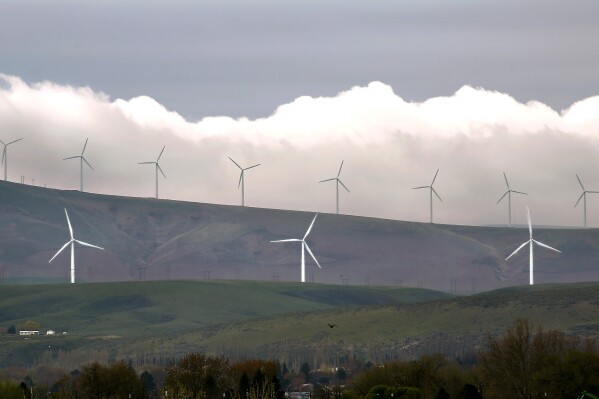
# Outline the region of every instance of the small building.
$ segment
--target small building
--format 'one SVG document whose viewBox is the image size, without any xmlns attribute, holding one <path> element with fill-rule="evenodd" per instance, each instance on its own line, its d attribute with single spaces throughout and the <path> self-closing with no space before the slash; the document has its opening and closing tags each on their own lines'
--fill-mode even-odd
<svg viewBox="0 0 599 399">
<path fill-rule="evenodd" d="M 37 330 L 20 330 L 19 333 L 19 335 L 23 336 L 38 335 L 39 335 L 39 331 Z"/>
<path fill-rule="evenodd" d="M 46 335 L 54 335 L 57 333 L 53 330 L 47 330 Z"/>
</svg>

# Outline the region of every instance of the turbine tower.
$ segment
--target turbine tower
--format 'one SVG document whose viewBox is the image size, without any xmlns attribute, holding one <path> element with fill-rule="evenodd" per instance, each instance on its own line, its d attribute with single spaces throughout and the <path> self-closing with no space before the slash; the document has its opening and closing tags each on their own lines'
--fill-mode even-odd
<svg viewBox="0 0 599 399">
<path fill-rule="evenodd" d="M 4 143 L 4 141 L 0 140 L 0 143 L 3 145 L 2 162 L 4 165 L 4 180 L 7 181 L 7 163 L 8 165 L 7 156 L 7 147 L 12 144 L 17 142 L 23 139 L 24 138 L 20 138 L 7 143 Z"/>
<path fill-rule="evenodd" d="M 71 270 L 70 268 L 71 283 L 75 283 L 75 270 L 76 272 L 75 264 L 74 249 L 75 245 L 73 244 L 77 243 L 84 246 L 95 248 L 102 250 L 105 249 L 85 242 L 83 242 L 75 239 L 73 234 L 73 230 L 70 222 L 66 208 L 65 209 L 65 213 L 69 229 L 71 239 L 49 260 L 49 263 L 58 255 L 69 245 L 71 245 Z"/>
<path fill-rule="evenodd" d="M 249 167 L 243 168 L 236 162 L 230 157 L 228 157 L 240 170 L 240 176 L 238 185 L 238 189 L 241 185 L 241 206 L 244 206 L 244 181 L 245 171 L 250 169 L 261 165 L 262 164 L 257 164 Z"/>
<path fill-rule="evenodd" d="M 561 254 L 561 251 L 533 239 L 531 220 L 529 209 L 527 206 L 526 210 L 526 214 L 528 223 L 529 231 L 529 240 L 525 242 L 519 247 L 510 255 L 506 259 L 506 261 L 518 252 L 527 245 L 530 245 L 530 261 L 529 265 L 530 281 L 530 285 L 534 285 L 534 267 L 533 244 L 536 244 L 540 246 L 557 252 Z"/>
<path fill-rule="evenodd" d="M 336 181 L 336 214 L 339 214 L 339 185 L 343 186 L 343 189 L 344 187 L 349 194 L 349 190 L 343 183 L 339 178 L 342 168 L 344 161 L 342 161 L 337 175 L 336 177 L 319 181 L 319 183 L 330 181 Z"/>
<path fill-rule="evenodd" d="M 306 249 L 320 269 L 321 267 L 305 240 L 311 231 L 318 215 L 318 212 L 314 217 L 307 231 L 302 239 L 291 239 L 275 240 L 271 241 L 272 243 L 281 242 L 302 242 L 301 263 L 301 283 L 305 282 L 305 251 Z"/>
<path fill-rule="evenodd" d="M 165 179 L 166 179 L 166 177 L 160 166 L 158 161 L 159 161 L 165 148 L 165 146 L 163 146 L 163 148 L 160 153 L 156 161 L 139 162 L 138 164 L 154 164 L 155 166 L 155 179 L 156 189 L 155 198 L 158 199 L 158 172 L 159 170 Z"/>
<path fill-rule="evenodd" d="M 433 223 L 433 193 L 435 194 L 440 201 L 442 201 L 442 200 L 436 191 L 433 187 L 435 181 L 439 171 L 439 169 L 438 169 L 430 185 L 428 186 L 422 186 L 412 188 L 414 189 L 421 189 L 428 188 L 430 191 L 430 223 Z"/>
<path fill-rule="evenodd" d="M 578 175 L 576 175 L 578 181 L 583 191 L 581 195 L 576 203 L 574 207 L 576 207 L 580 201 L 582 199 L 583 199 L 584 219 L 584 227 L 586 230 L 587 226 L 587 213 L 586 194 L 589 193 L 599 193 L 599 191 L 590 191 L 585 189 Z"/>
<path fill-rule="evenodd" d="M 506 195 L 508 196 L 508 228 L 511 228 L 511 193 L 519 193 L 517 194 L 529 195 L 526 193 L 514 190 L 511 189 L 507 178 L 505 172 L 503 172 L 503 173 L 507 188 L 507 190 L 503 195 L 497 202 L 496 204 L 499 204 Z"/>
<path fill-rule="evenodd" d="M 80 158 L 80 191 L 83 192 L 83 165 L 84 161 L 93 171 L 94 169 L 84 157 L 83 155 L 87 144 L 88 140 L 87 137 L 82 151 L 80 155 L 66 158 L 62 159 L 65 160 Z"/>
</svg>

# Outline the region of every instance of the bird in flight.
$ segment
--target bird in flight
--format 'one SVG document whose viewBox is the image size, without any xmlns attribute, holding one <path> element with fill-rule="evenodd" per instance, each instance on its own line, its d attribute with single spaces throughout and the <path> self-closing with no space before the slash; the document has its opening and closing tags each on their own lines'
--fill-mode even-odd
<svg viewBox="0 0 599 399">
<path fill-rule="evenodd" d="M 336 324 L 330 324 L 329 322 L 328 326 L 331 328 L 338 327 Z"/>
</svg>

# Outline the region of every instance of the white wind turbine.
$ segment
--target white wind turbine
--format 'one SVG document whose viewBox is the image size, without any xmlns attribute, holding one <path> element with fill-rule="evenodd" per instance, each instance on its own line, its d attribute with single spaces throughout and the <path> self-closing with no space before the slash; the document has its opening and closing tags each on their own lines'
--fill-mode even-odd
<svg viewBox="0 0 599 399">
<path fill-rule="evenodd" d="M 4 143 L 1 139 L 0 142 L 3 146 L 2 161 L 4 165 L 4 180 L 7 181 L 7 163 L 8 165 L 7 156 L 7 147 L 12 144 L 17 142 L 23 139 L 24 138 L 19 138 L 19 139 L 11 141 L 12 142 Z"/>
<path fill-rule="evenodd" d="M 318 212 L 314 217 L 314 218 L 307 231 L 302 239 L 291 239 L 275 240 L 271 241 L 272 243 L 279 242 L 302 242 L 301 269 L 301 282 L 305 282 L 305 251 L 306 249 L 316 263 L 319 268 L 321 267 L 305 240 L 311 231 L 318 215 Z"/>
<path fill-rule="evenodd" d="M 576 203 L 574 207 L 576 207 L 580 201 L 582 199 L 583 199 L 584 211 L 584 228 L 587 228 L 587 213 L 586 194 L 589 193 L 599 193 L 599 191 L 590 191 L 585 189 L 578 175 L 576 175 L 578 181 L 583 191 L 581 195 Z"/>
<path fill-rule="evenodd" d="M 508 196 L 508 227 L 511 228 L 511 193 L 516 193 L 525 195 L 529 195 L 526 193 L 514 190 L 511 189 L 506 176 L 505 172 L 503 172 L 503 173 L 507 188 L 507 190 L 503 195 L 497 202 L 496 204 L 499 204 L 506 195 Z"/>
<path fill-rule="evenodd" d="M 506 259 L 506 261 L 518 252 L 524 247 L 529 244 L 530 246 L 530 261 L 529 265 L 530 281 L 530 285 L 534 285 L 534 276 L 533 278 L 534 267 L 533 244 L 537 243 L 536 244 L 542 247 L 561 253 L 561 251 L 533 239 L 531 220 L 529 209 L 527 206 L 526 210 L 526 214 L 528 223 L 529 231 L 529 240 L 525 242 L 519 247 L 510 255 Z"/>
<path fill-rule="evenodd" d="M 431 185 L 427 186 L 421 186 L 412 188 L 415 189 L 421 189 L 428 188 L 430 191 L 430 223 L 433 223 L 433 193 L 435 194 L 440 201 L 442 201 L 442 200 L 436 191 L 433 187 L 433 185 L 435 181 L 439 171 L 439 169 L 438 169 L 432 181 Z"/>
<path fill-rule="evenodd" d="M 243 168 L 236 162 L 230 157 L 228 157 L 240 170 L 240 176 L 238 185 L 238 189 L 241 185 L 241 206 L 244 206 L 244 181 L 245 171 L 250 169 L 261 165 L 262 164 L 257 164 L 249 167 Z"/>
<path fill-rule="evenodd" d="M 158 171 L 160 170 L 161 173 L 166 180 L 166 177 L 160 166 L 158 162 L 161 157 L 163 152 L 165 148 L 165 146 L 163 146 L 163 148 L 160 153 L 156 161 L 139 162 L 138 164 L 154 164 L 155 166 L 155 177 L 156 183 L 155 181 L 156 187 L 156 191 L 155 198 L 158 199 Z"/>
<path fill-rule="evenodd" d="M 73 230 L 70 222 L 66 208 L 65 209 L 65 213 L 69 229 L 71 239 L 49 260 L 49 263 L 65 249 L 69 245 L 71 245 L 71 270 L 70 268 L 71 283 L 75 283 L 75 264 L 74 251 L 75 243 L 85 246 L 99 249 L 103 250 L 105 249 L 85 242 L 83 242 L 75 239 L 73 234 Z"/>
<path fill-rule="evenodd" d="M 65 160 L 80 158 L 80 191 L 83 192 L 83 165 L 84 161 L 93 171 L 94 169 L 84 157 L 83 155 L 87 144 L 88 140 L 87 137 L 82 151 L 80 155 L 66 158 L 62 159 Z"/>
<path fill-rule="evenodd" d="M 339 214 L 339 186 L 340 184 L 344 187 L 349 194 L 349 190 L 343 183 L 339 178 L 342 168 L 344 161 L 342 161 L 337 175 L 335 178 L 326 179 L 318 182 L 320 183 L 330 181 L 335 181 L 336 183 L 336 214 Z"/>
</svg>

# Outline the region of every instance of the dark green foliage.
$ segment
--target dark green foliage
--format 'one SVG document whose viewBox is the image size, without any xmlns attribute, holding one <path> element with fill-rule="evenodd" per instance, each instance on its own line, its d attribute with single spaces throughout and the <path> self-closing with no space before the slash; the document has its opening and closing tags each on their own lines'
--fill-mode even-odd
<svg viewBox="0 0 599 399">
<path fill-rule="evenodd" d="M 144 389 L 144 392 L 147 394 L 154 393 L 156 390 L 156 385 L 153 378 L 152 374 L 147 371 L 145 371 L 140 375 L 140 379 Z"/>
<path fill-rule="evenodd" d="M 310 375 L 311 369 L 308 363 L 306 362 L 304 362 L 300 367 L 300 372 L 304 375 L 304 379 L 305 383 L 309 383 L 310 381 Z"/>
<path fill-rule="evenodd" d="M 436 396 L 436 399 L 450 399 L 450 395 L 449 394 L 445 389 L 444 387 L 441 387 L 438 392 Z"/>
<path fill-rule="evenodd" d="M 0 398 L 5 399 L 23 399 L 24 392 L 20 386 L 20 385 L 14 382 L 10 381 L 0 381 Z"/>
<path fill-rule="evenodd" d="M 188 397 L 192 399 L 216 399 L 221 397 L 223 392 L 230 390 L 233 386 L 230 376 L 227 361 L 219 357 L 213 357 L 198 353 L 192 353 L 182 358 L 176 365 L 168 368 L 166 380 L 166 389 L 176 397 Z"/>
<path fill-rule="evenodd" d="M 6 334 L 16 334 L 16 329 L 15 325 L 10 325 L 12 326 L 9 326 L 6 332 L 8 333 Z"/>
<path fill-rule="evenodd" d="M 482 399 L 482 397 L 479 391 L 474 385 L 470 384 L 465 384 L 461 391 L 459 392 L 458 399 Z"/>
</svg>

